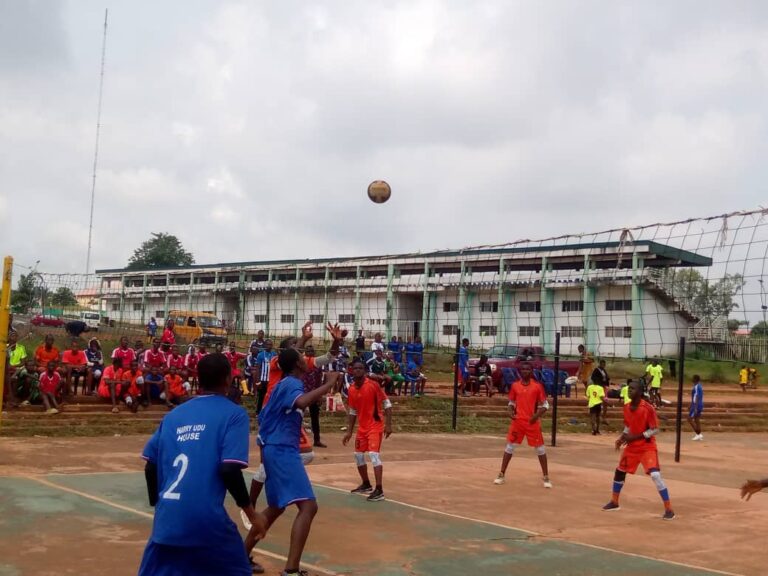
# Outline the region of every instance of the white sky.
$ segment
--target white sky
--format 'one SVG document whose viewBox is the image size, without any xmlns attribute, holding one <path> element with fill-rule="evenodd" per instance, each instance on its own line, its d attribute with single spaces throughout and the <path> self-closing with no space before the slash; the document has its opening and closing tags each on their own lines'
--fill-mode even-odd
<svg viewBox="0 0 768 576">
<path fill-rule="evenodd" d="M 768 102 L 768 3 L 687 1 L 405 1 L 155 2 L 111 1 L 92 268 L 120 268 L 151 231 L 175 233 L 199 263 L 389 253 L 502 242 L 715 214 L 765 204 Z M 0 247 L 22 264 L 59 272 L 84 271 L 104 3 L 0 0 Z M 380 207 L 369 202 L 364 190 L 373 179 L 387 179 L 394 190 L 390 202 Z"/>
</svg>

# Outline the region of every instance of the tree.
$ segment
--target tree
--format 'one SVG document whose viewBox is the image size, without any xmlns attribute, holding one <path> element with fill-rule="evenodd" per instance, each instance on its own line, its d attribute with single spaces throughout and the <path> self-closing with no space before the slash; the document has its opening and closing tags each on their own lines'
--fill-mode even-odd
<svg viewBox="0 0 768 576">
<path fill-rule="evenodd" d="M 748 322 L 746 321 L 735 319 L 728 319 L 727 324 L 729 332 L 733 333 L 737 331 L 740 327 L 748 324 Z"/>
<path fill-rule="evenodd" d="M 193 255 L 185 250 L 176 236 L 164 233 L 152 233 L 151 238 L 143 243 L 140 247 L 135 250 L 129 261 L 127 268 L 132 270 L 184 266 L 195 263 Z"/>
<path fill-rule="evenodd" d="M 720 317 L 727 318 L 732 311 L 740 307 L 735 299 L 745 284 L 742 274 L 726 274 L 720 279 L 714 281 L 706 280 L 699 271 L 692 269 L 684 269 L 682 270 L 669 270 L 666 274 L 666 286 L 675 298 L 700 319 L 711 323 L 715 319 Z"/>
<path fill-rule="evenodd" d="M 753 337 L 765 338 L 768 337 L 768 322 L 764 321 L 760 321 L 753 326 L 750 332 L 750 336 Z"/>
<path fill-rule="evenodd" d="M 63 307 L 77 306 L 77 299 L 71 289 L 65 286 L 61 286 L 50 297 L 48 301 L 52 306 Z"/>
<path fill-rule="evenodd" d="M 11 293 L 11 306 L 14 312 L 25 313 L 31 308 L 39 305 L 42 307 L 45 300 L 48 295 L 48 290 L 45 288 L 37 274 L 30 273 L 26 275 L 22 274 L 19 278 L 16 289 Z"/>
</svg>

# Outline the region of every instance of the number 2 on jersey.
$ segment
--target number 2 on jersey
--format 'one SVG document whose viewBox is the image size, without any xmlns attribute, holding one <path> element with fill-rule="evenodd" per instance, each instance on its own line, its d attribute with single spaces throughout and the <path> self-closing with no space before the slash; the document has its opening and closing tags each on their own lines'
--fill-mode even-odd
<svg viewBox="0 0 768 576">
<path fill-rule="evenodd" d="M 175 491 L 178 486 L 185 475 L 187 471 L 189 462 L 188 456 L 182 453 L 176 457 L 173 463 L 174 468 L 181 466 L 178 475 L 174 481 L 162 495 L 162 499 L 176 500 L 180 500 L 181 494 Z"/>
</svg>

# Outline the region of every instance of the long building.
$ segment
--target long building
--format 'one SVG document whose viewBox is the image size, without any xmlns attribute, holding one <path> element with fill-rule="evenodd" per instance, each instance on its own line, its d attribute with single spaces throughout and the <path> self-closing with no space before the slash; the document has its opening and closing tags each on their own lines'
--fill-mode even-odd
<svg viewBox="0 0 768 576">
<path fill-rule="evenodd" d="M 314 323 L 337 322 L 351 331 L 364 330 L 368 336 L 380 331 L 384 336 L 421 337 L 428 346 L 453 346 L 458 332 L 477 348 L 500 344 L 541 345 L 548 353 L 553 350 L 556 332 L 560 332 L 562 353 L 574 353 L 581 342 L 599 355 L 640 358 L 675 354 L 679 339 L 697 319 L 672 297 L 665 284 L 669 268 L 712 266 L 711 259 L 692 252 L 650 241 L 633 241 L 475 249 L 361 258 L 338 258 L 227 263 L 146 270 L 110 269 L 98 270 L 98 299 L 105 315 L 119 322 L 145 324 L 150 318 L 165 319 L 173 309 L 212 312 L 237 331 L 251 334 L 261 330 L 274 337 L 297 333 L 308 318 Z"/>
</svg>

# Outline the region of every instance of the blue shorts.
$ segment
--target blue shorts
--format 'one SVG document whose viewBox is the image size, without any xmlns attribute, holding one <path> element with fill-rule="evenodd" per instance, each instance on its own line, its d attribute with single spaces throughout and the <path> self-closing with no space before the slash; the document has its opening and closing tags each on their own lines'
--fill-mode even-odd
<svg viewBox="0 0 768 576">
<path fill-rule="evenodd" d="M 700 417 L 703 411 L 704 410 L 698 409 L 694 406 L 693 406 L 689 408 L 689 417 L 692 418 L 696 418 Z"/>
<path fill-rule="evenodd" d="M 222 541 L 218 541 L 215 546 L 207 547 L 193 547 L 171 546 L 155 543 L 150 539 L 145 549 L 138 576 L 252 576 L 252 569 L 242 540 L 238 537 Z"/>
<path fill-rule="evenodd" d="M 262 448 L 262 457 L 266 475 L 265 488 L 268 506 L 281 509 L 295 502 L 306 500 L 315 500 L 315 496 L 299 452 L 298 448 L 279 445 L 267 445 Z"/>
</svg>

